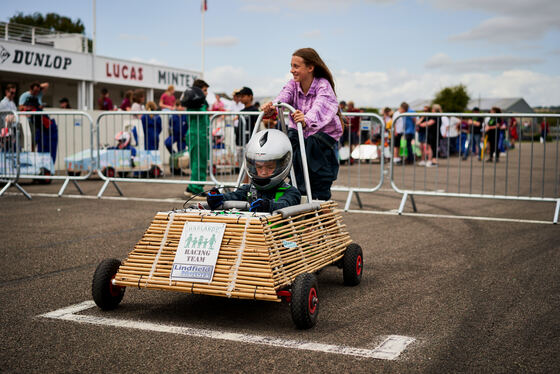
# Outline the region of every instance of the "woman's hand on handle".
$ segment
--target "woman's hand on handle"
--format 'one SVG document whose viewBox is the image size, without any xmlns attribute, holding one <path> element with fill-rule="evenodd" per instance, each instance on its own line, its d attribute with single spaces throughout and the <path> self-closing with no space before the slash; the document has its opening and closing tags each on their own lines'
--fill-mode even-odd
<svg viewBox="0 0 560 374">
<path fill-rule="evenodd" d="M 307 127 L 306 126 L 304 114 L 300 110 L 296 110 L 292 115 L 293 120 L 297 123 L 297 122 L 301 122 L 303 128 Z"/>
<path fill-rule="evenodd" d="M 265 116 L 272 116 L 276 110 L 273 105 L 272 102 L 266 102 L 261 108 L 262 112 L 263 111 Z"/>
</svg>

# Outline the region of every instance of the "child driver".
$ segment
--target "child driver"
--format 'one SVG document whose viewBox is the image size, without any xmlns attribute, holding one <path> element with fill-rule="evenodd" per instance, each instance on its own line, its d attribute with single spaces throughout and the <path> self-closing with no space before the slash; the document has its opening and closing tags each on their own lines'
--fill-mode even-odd
<svg viewBox="0 0 560 374">
<path fill-rule="evenodd" d="M 301 194 L 297 189 L 284 181 L 289 173 L 292 162 L 292 147 L 289 139 L 283 132 L 273 129 L 268 129 L 259 132 L 253 136 L 247 145 L 245 157 L 245 169 L 252 183 L 240 186 L 236 191 L 223 194 L 216 188 L 212 189 L 207 196 L 207 201 L 211 210 L 218 209 L 224 201 L 231 200 L 246 201 L 250 203 L 250 212 L 271 212 L 288 206 L 300 204 Z"/>
</svg>

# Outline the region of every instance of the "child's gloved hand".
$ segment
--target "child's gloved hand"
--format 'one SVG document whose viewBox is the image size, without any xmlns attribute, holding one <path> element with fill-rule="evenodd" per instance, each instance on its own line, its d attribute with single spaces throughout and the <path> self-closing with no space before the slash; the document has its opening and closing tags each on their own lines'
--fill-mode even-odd
<svg viewBox="0 0 560 374">
<path fill-rule="evenodd" d="M 271 213 L 272 209 L 272 201 L 269 199 L 264 198 L 260 198 L 256 200 L 250 205 L 250 212 L 266 212 Z"/>
<path fill-rule="evenodd" d="M 224 201 L 224 196 L 222 193 L 221 194 L 217 188 L 214 188 L 208 192 L 207 198 L 207 202 L 211 210 L 214 210 L 218 208 Z"/>
</svg>

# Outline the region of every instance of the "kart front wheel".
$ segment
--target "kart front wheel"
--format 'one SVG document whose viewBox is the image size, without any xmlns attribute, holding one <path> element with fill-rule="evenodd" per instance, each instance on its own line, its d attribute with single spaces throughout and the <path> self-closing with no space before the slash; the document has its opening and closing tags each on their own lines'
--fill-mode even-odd
<svg viewBox="0 0 560 374">
<path fill-rule="evenodd" d="M 51 184 L 53 179 L 47 178 L 43 179 L 36 179 L 36 181 L 40 184 Z M 41 168 L 40 171 L 39 175 L 44 176 L 50 176 L 52 175 L 50 171 L 51 170 L 49 170 L 45 168 Z"/>
<path fill-rule="evenodd" d="M 309 329 L 316 325 L 319 309 L 319 302 L 317 288 L 317 280 L 316 276 L 310 273 L 304 273 L 297 276 L 292 286 L 291 309 L 292 320 L 298 329 Z"/>
<path fill-rule="evenodd" d="M 125 291 L 125 287 L 113 285 L 113 280 L 122 262 L 117 259 L 104 259 L 97 267 L 95 271 L 92 283 L 92 295 L 94 300 L 98 307 L 104 310 L 111 310 L 116 308 L 123 298 Z"/>
</svg>

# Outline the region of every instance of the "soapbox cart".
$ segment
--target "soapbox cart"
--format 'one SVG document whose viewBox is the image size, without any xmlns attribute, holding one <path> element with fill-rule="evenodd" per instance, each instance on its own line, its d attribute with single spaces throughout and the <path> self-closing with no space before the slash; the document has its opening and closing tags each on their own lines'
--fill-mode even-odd
<svg viewBox="0 0 560 374">
<path fill-rule="evenodd" d="M 196 209 L 191 208 L 157 213 L 145 233 L 125 260 L 107 259 L 101 262 L 95 272 L 92 284 L 93 299 L 102 310 L 110 310 L 116 308 L 123 298 L 126 287 L 167 290 L 180 292 L 246 299 L 264 300 L 290 303 L 292 319 L 297 328 L 306 329 L 315 326 L 319 310 L 319 294 L 316 273 L 327 266 L 334 265 L 342 269 L 344 285 L 353 286 L 360 284 L 363 271 L 363 256 L 361 247 L 352 241 L 343 223 L 340 212 L 333 201 L 312 201 L 307 170 L 307 162 L 303 153 L 303 162 L 307 191 L 308 203 L 288 207 L 272 213 L 258 213 L 248 212 L 248 202 L 226 201 L 220 210 L 207 210 L 205 203 L 199 203 Z M 214 241 L 220 243 L 215 245 L 217 258 L 211 269 L 205 266 L 183 265 L 176 259 L 188 253 L 192 257 L 210 253 L 203 248 L 211 248 Z M 221 231 L 218 239 L 199 236 L 193 229 L 204 229 L 221 225 Z M 300 147 L 303 143 L 302 124 L 298 124 Z M 284 107 L 293 110 L 287 104 L 277 104 L 279 111 Z"/>
</svg>

